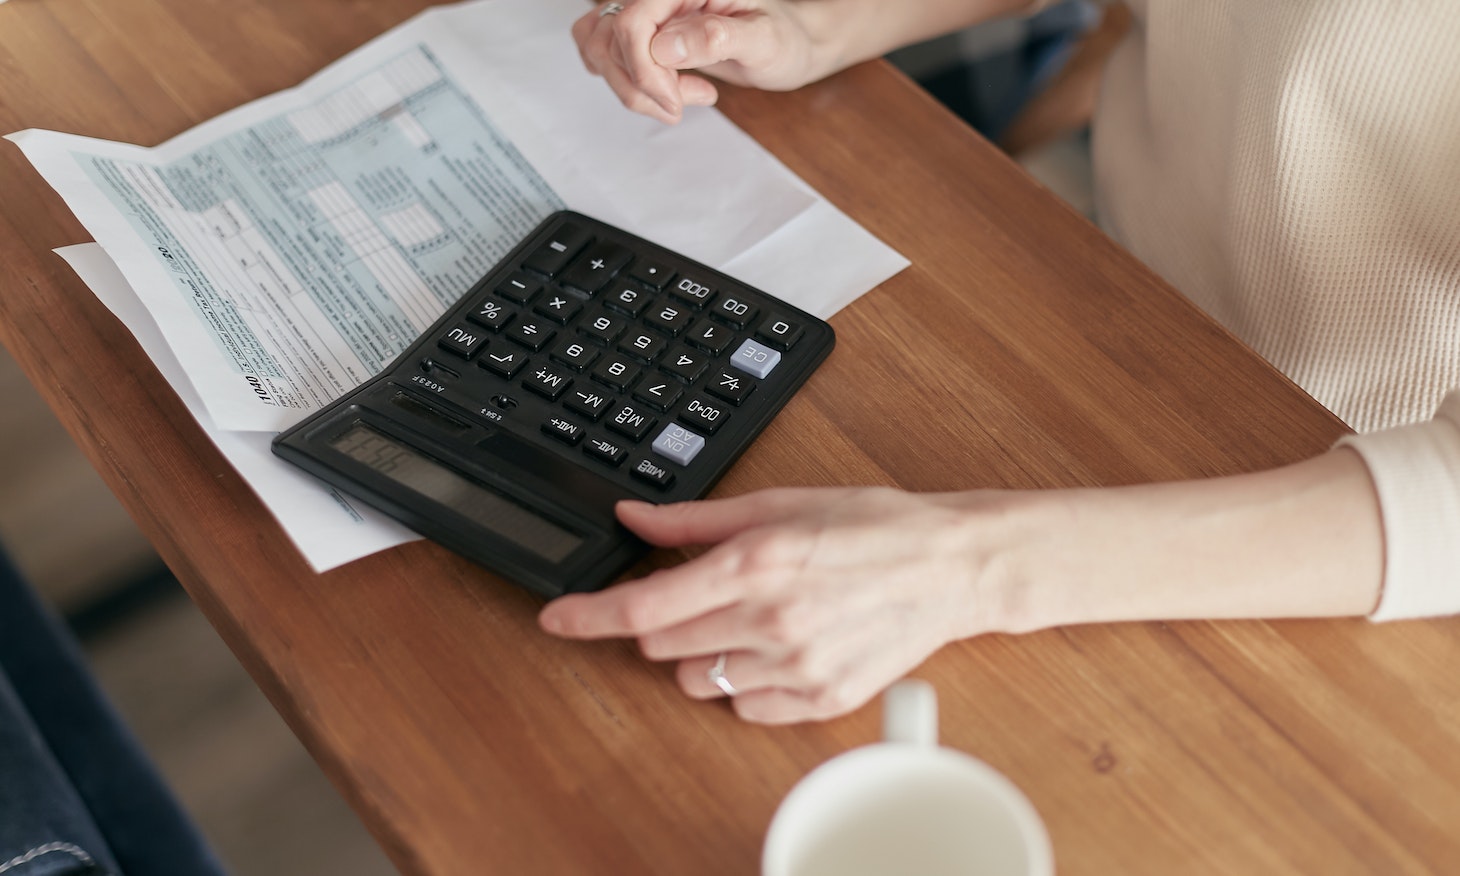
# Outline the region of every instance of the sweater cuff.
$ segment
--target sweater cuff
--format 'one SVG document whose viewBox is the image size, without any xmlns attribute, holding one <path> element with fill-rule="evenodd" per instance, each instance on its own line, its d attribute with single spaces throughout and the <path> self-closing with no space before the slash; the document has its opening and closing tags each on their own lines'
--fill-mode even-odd
<svg viewBox="0 0 1460 876">
<path fill-rule="evenodd" d="M 1377 621 L 1460 613 L 1460 389 L 1449 393 L 1432 421 L 1340 439 L 1336 445 L 1354 448 L 1366 463 L 1378 497 L 1384 532 L 1384 579 L 1381 600 L 1369 619 Z"/>
</svg>

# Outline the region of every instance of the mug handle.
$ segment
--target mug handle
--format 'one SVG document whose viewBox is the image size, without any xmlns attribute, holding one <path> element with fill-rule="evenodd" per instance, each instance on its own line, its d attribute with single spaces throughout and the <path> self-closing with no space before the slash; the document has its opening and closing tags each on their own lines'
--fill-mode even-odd
<svg viewBox="0 0 1460 876">
<path fill-rule="evenodd" d="M 885 742 L 931 747 L 936 747 L 938 743 L 938 715 L 936 693 L 932 685 L 925 681 L 914 679 L 904 679 L 891 687 L 883 696 L 883 738 Z"/>
</svg>

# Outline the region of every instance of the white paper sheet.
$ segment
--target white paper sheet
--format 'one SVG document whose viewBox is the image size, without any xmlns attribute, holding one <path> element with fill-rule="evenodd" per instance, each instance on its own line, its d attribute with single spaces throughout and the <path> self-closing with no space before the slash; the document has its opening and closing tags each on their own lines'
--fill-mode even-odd
<svg viewBox="0 0 1460 876">
<path fill-rule="evenodd" d="M 133 332 L 221 450 L 267 504 L 318 571 L 407 540 L 409 533 L 272 457 L 268 441 L 279 431 L 371 376 L 408 344 L 543 215 L 567 205 L 691 256 L 826 318 L 908 264 L 825 200 L 715 110 L 691 109 L 682 124 L 671 128 L 625 111 L 602 82 L 584 72 L 567 31 L 584 7 L 578 0 L 475 0 L 426 12 L 362 47 L 293 89 L 244 105 L 151 149 L 39 130 L 10 135 L 101 245 L 64 251 L 71 265 Z"/>
<path fill-rule="evenodd" d="M 430 10 L 332 65 L 299 87 L 240 107 L 152 149 L 38 130 L 10 136 L 57 189 L 139 294 L 221 428 L 253 430 L 283 429 L 379 371 L 539 219 L 566 204 L 755 282 L 823 317 L 896 271 L 906 262 L 837 212 L 716 111 L 694 112 L 674 129 L 624 111 L 603 84 L 584 73 L 567 31 L 583 7 L 575 0 L 483 0 Z M 795 241 L 825 238 L 835 253 Z M 805 228 L 785 241 L 770 240 L 788 227 Z"/>
<path fill-rule="evenodd" d="M 138 296 L 100 246 L 92 242 L 56 250 L 102 302 L 127 327 L 211 439 L 268 508 L 316 571 L 324 571 L 364 556 L 421 537 L 386 516 L 342 494 L 272 454 L 270 446 L 274 433 L 222 430 L 213 423 L 201 399 Z"/>
</svg>

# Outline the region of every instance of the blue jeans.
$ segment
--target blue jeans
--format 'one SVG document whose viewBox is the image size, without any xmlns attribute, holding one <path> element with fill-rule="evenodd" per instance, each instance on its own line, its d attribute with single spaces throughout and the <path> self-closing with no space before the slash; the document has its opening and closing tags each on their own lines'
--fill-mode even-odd
<svg viewBox="0 0 1460 876">
<path fill-rule="evenodd" d="M 940 50 L 927 52 L 923 57 L 935 59 L 908 70 L 928 92 L 988 138 L 997 141 L 1028 101 L 1062 68 L 1076 44 L 1101 19 L 1099 6 L 1089 0 L 1061 0 L 1035 15 L 1015 22 L 1002 21 L 977 27 L 996 27 L 1003 31 L 1017 30 L 1018 36 L 994 48 L 985 46 L 968 55 L 956 34 L 934 41 L 941 44 Z M 911 59 L 894 52 L 893 62 Z"/>
<path fill-rule="evenodd" d="M 140 876 L 216 876 L 224 871 L 91 677 L 77 643 L 21 579 L 7 557 L 0 552 L 0 873 L 4 876 L 90 876 L 95 873 Z"/>
</svg>

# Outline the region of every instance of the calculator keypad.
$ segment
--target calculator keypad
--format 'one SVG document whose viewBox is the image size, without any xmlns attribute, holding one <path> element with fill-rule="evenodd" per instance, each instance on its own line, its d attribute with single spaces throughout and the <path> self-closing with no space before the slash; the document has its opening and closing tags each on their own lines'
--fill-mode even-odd
<svg viewBox="0 0 1460 876">
<path fill-rule="evenodd" d="M 728 441 L 726 425 L 752 415 L 742 411 L 806 332 L 806 317 L 791 315 L 779 302 L 735 288 L 653 251 L 636 251 L 634 246 L 566 222 L 491 285 L 473 292 L 457 321 L 447 321 L 427 364 L 468 360 L 494 383 L 470 388 L 469 400 L 452 396 L 461 406 L 480 405 L 480 414 L 500 425 L 512 416 L 515 430 L 533 429 L 548 446 L 573 453 L 586 465 L 655 492 L 669 489 L 716 441 Z M 489 400 L 506 397 L 543 407 L 515 410 L 489 407 Z"/>
<path fill-rule="evenodd" d="M 834 332 L 814 316 L 671 250 L 579 213 L 562 211 L 549 216 L 405 349 L 385 371 L 274 438 L 274 452 L 479 564 L 547 598 L 606 586 L 649 548 L 618 521 L 614 509 L 620 500 L 681 501 L 702 497 L 787 403 L 834 347 Z M 390 449 L 390 456 L 360 451 L 362 439 Z"/>
</svg>

